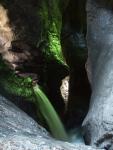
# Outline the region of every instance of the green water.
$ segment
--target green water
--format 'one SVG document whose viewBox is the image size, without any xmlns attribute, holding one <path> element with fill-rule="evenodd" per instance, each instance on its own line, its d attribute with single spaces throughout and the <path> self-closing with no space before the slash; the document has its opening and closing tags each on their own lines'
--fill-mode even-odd
<svg viewBox="0 0 113 150">
<path fill-rule="evenodd" d="M 53 107 L 47 97 L 42 91 L 39 87 L 38 85 L 37 85 L 33 87 L 34 94 L 36 98 L 35 98 L 37 106 L 40 110 L 40 112 L 41 112 L 49 127 L 51 132 L 54 137 L 60 140 L 66 140 L 67 142 L 68 138 L 68 137 L 63 125 L 61 121 Z"/>
</svg>

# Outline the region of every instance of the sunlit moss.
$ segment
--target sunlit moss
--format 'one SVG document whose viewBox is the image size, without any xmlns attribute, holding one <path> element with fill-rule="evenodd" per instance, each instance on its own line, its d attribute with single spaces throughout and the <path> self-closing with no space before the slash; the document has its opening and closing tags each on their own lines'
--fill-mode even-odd
<svg viewBox="0 0 113 150">
<path fill-rule="evenodd" d="M 49 31 L 48 33 L 49 45 L 49 49 L 51 53 L 52 54 L 53 54 L 56 59 L 62 62 L 64 61 L 63 58 L 63 56 L 61 50 L 61 46 L 59 32 L 58 34 L 57 28 L 54 22 L 53 21 L 51 29 L 52 27 L 53 29 L 53 31 Z"/>
<path fill-rule="evenodd" d="M 61 31 L 62 21 L 62 17 L 60 7 L 60 2 L 55 0 L 51 0 L 45 1 L 45 0 L 41 2 L 41 7 L 39 11 L 38 9 L 38 15 L 40 16 L 41 24 L 42 31 L 41 32 L 41 41 L 46 41 L 46 45 L 43 49 L 43 50 L 48 58 L 50 59 L 52 58 L 53 60 L 53 58 L 61 63 L 65 64 L 64 61 L 61 49 L 60 37 Z"/>
</svg>

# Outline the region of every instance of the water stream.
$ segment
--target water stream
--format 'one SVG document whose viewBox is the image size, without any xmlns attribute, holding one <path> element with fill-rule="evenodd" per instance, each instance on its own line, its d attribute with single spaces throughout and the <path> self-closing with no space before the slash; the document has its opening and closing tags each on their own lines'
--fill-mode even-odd
<svg viewBox="0 0 113 150">
<path fill-rule="evenodd" d="M 66 141 L 68 140 L 68 136 L 60 119 L 52 105 L 45 94 L 43 92 L 38 85 L 36 85 L 33 87 L 33 91 L 36 98 L 35 97 L 36 103 L 36 104 L 38 108 L 42 114 L 48 125 L 53 136 L 54 137 L 60 140 L 64 140 Z"/>
</svg>

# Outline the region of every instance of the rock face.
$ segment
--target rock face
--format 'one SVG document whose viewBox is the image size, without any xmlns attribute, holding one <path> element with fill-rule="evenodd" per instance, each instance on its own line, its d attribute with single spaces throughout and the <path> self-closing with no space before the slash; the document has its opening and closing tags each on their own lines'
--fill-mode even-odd
<svg viewBox="0 0 113 150">
<path fill-rule="evenodd" d="M 20 150 L 18 149 L 25 150 L 84 150 L 95 150 L 90 147 L 83 145 L 84 144 L 78 145 L 80 144 L 76 145 L 70 144 L 72 143 L 58 141 L 52 138 L 46 130 L 39 125 L 32 119 L 26 114 L 18 108 L 13 104 L 5 99 L 4 97 L 0 96 L 0 149 L 3 150 L 9 150 L 7 149 L 14 150 Z"/>
<path fill-rule="evenodd" d="M 91 81 L 92 90 L 92 94 L 91 99 L 89 111 L 84 121 L 83 125 L 84 133 L 87 144 L 94 145 L 97 147 L 104 148 L 111 150 L 113 149 L 113 96 L 113 68 L 112 70 L 113 62 L 113 20 L 112 5 L 109 5 L 109 2 L 105 0 L 88 0 L 87 5 L 87 43 L 89 52 L 89 56 L 88 63 L 90 71 L 89 77 Z"/>
</svg>

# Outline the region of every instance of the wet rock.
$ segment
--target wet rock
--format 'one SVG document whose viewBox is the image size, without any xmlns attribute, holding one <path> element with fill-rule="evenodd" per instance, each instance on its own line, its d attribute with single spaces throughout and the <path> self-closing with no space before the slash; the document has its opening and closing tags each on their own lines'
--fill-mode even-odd
<svg viewBox="0 0 113 150">
<path fill-rule="evenodd" d="M 74 145 L 70 143 L 61 141 L 58 141 L 52 138 L 48 132 L 42 127 L 39 125 L 31 118 L 25 113 L 22 111 L 9 101 L 7 101 L 4 97 L 0 96 L 0 138 L 0 150 L 20 150 L 18 149 L 25 150 L 84 150 L 94 150 L 93 148 L 86 146 L 82 144 L 79 145 L 79 144 Z"/>
</svg>

